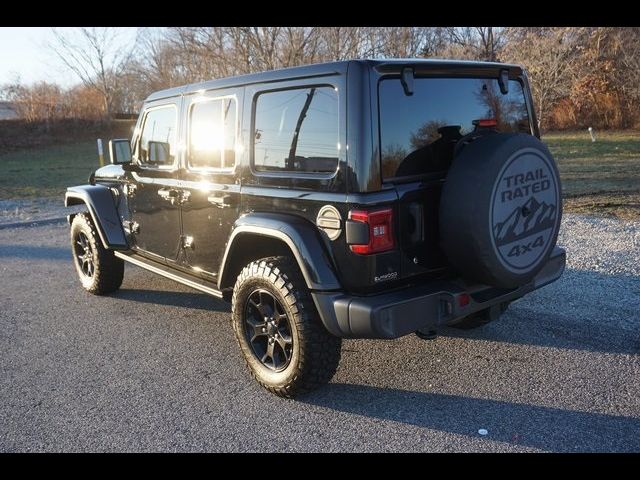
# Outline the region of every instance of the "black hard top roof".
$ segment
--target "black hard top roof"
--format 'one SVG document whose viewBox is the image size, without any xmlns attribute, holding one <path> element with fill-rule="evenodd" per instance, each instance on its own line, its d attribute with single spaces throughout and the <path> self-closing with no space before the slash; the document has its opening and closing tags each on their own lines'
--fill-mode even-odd
<svg viewBox="0 0 640 480">
<path fill-rule="evenodd" d="M 521 69 L 518 65 L 490 62 L 436 59 L 419 59 L 407 58 L 405 59 L 350 60 L 313 64 L 223 78 L 185 85 L 155 92 L 149 95 L 145 101 L 146 102 L 193 92 L 259 83 L 272 82 L 300 78 L 341 74 L 346 73 L 349 63 L 359 63 L 381 71 L 393 70 L 403 65 L 423 66 L 427 69 L 453 69 L 482 68 L 486 69 L 505 68 Z"/>
</svg>

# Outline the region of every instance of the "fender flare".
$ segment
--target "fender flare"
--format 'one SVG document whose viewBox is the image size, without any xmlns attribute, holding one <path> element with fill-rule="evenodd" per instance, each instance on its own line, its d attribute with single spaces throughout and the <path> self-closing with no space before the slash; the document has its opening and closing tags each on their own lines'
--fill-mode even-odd
<svg viewBox="0 0 640 480">
<path fill-rule="evenodd" d="M 85 203 L 96 227 L 103 245 L 106 249 L 121 250 L 129 250 L 128 244 L 111 191 L 108 187 L 101 185 L 84 185 L 67 188 L 65 195 L 65 207 L 81 204 Z"/>
<path fill-rule="evenodd" d="M 225 271 L 230 261 L 230 255 L 233 250 L 234 242 L 242 235 L 250 234 L 275 238 L 285 243 L 293 253 L 309 289 L 325 291 L 341 289 L 341 285 L 333 269 L 333 263 L 316 227 L 309 222 L 299 217 L 292 215 L 272 213 L 249 213 L 236 220 L 225 250 L 218 277 L 220 287 L 225 281 Z"/>
</svg>

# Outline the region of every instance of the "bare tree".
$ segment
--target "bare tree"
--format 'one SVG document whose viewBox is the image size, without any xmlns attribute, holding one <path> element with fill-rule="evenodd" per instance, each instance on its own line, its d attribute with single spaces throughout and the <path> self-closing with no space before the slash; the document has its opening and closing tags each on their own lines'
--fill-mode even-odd
<svg viewBox="0 0 640 480">
<path fill-rule="evenodd" d="M 71 71 L 79 78 L 83 85 L 97 90 L 103 97 L 105 116 L 109 117 L 113 112 L 113 101 L 120 84 L 120 76 L 132 53 L 132 48 L 123 46 L 120 31 L 114 27 L 79 27 L 65 32 L 52 27 L 54 41 L 48 44 L 52 50 Z"/>
<path fill-rule="evenodd" d="M 498 27 L 446 27 L 447 41 L 448 45 L 445 51 L 445 55 L 450 57 L 475 60 L 494 61 L 498 58 L 500 50 L 504 44 L 503 29 Z"/>
<path fill-rule="evenodd" d="M 132 77 L 147 88 L 140 88 L 142 93 L 143 89 L 147 94 L 153 91 L 180 85 L 198 80 L 195 76 L 193 64 L 199 55 L 197 48 L 189 44 L 182 39 L 183 29 L 168 29 L 165 33 L 149 28 L 139 30 L 138 41 L 139 54 L 132 58 L 124 70 L 133 74 Z"/>
<path fill-rule="evenodd" d="M 4 86 L 1 90 L 4 95 L 13 105 L 19 118 L 23 119 L 30 123 L 44 122 L 44 126 L 48 130 L 51 124 L 57 120 L 70 118 L 77 119 L 94 120 L 99 118 L 102 114 L 102 101 L 97 90 L 81 85 L 73 87 L 67 90 L 62 89 L 59 85 L 42 81 L 29 85 L 22 84 L 19 79 L 12 83 Z"/>
<path fill-rule="evenodd" d="M 505 33 L 508 41 L 502 53 L 502 59 L 525 66 L 529 74 L 535 101 L 539 126 L 543 124 L 551 107 L 560 99 L 568 96 L 571 88 L 573 77 L 572 70 L 578 60 L 574 44 L 571 41 L 571 29 L 555 27 L 526 28 L 525 30 L 510 27 Z"/>
<path fill-rule="evenodd" d="M 48 122 L 61 116 L 60 106 L 63 95 L 63 91 L 58 85 L 42 81 L 31 85 L 24 85 L 18 80 L 14 83 L 6 85 L 2 89 L 5 97 L 12 102 L 19 117 L 30 123 L 43 120 L 47 122 L 48 128 Z"/>
<path fill-rule="evenodd" d="M 318 27 L 318 34 L 322 60 L 337 61 L 357 58 L 361 53 L 363 40 L 362 27 L 349 27 L 340 26 L 336 27 Z"/>
<path fill-rule="evenodd" d="M 447 44 L 446 32 L 444 27 L 428 27 L 424 29 L 424 39 L 420 55 L 424 57 L 439 57 L 443 56 L 445 48 Z"/>
<path fill-rule="evenodd" d="M 314 63 L 318 61 L 319 55 L 319 48 L 318 27 L 285 27 L 282 36 L 282 40 L 281 52 L 279 58 L 279 64 L 284 67 L 301 65 L 307 63 Z"/>
<path fill-rule="evenodd" d="M 577 73 L 571 94 L 571 100 L 581 117 L 591 125 L 607 128 L 621 128 L 631 126 L 640 119 L 637 106 L 640 90 L 638 83 L 640 76 L 637 69 L 640 63 L 638 42 L 640 41 L 640 30 L 636 27 L 581 27 L 574 29 L 574 36 L 581 59 L 576 69 Z"/>
<path fill-rule="evenodd" d="M 425 38 L 426 29 L 423 27 L 386 27 L 378 29 L 378 37 L 377 41 L 381 56 L 386 57 L 402 57 L 406 58 L 411 57 L 417 57 L 422 51 Z"/>
<path fill-rule="evenodd" d="M 627 102 L 627 109 L 632 112 L 637 122 L 640 118 L 640 114 L 638 114 L 638 106 L 640 103 L 640 28 L 635 27 L 629 28 L 619 28 L 616 36 L 617 44 L 619 50 L 618 63 L 619 66 L 618 71 L 622 78 L 621 85 L 621 89 Z"/>
</svg>

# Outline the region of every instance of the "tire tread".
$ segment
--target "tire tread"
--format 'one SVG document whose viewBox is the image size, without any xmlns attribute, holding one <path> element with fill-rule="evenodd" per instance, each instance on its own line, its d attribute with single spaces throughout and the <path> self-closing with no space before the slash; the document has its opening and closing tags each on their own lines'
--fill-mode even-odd
<svg viewBox="0 0 640 480">
<path fill-rule="evenodd" d="M 232 315 L 237 342 L 241 344 L 243 332 L 239 324 L 242 314 L 238 309 L 242 309 L 238 296 L 243 285 L 257 277 L 266 280 L 281 293 L 294 315 L 294 320 L 298 331 L 299 357 L 297 364 L 293 366 L 295 373 L 288 377 L 287 383 L 275 384 L 266 382 L 257 375 L 249 359 L 243 354 L 244 360 L 253 378 L 268 391 L 281 397 L 292 398 L 298 395 L 315 389 L 329 381 L 335 373 L 340 360 L 341 346 L 341 339 L 329 333 L 322 324 L 298 266 L 291 258 L 283 256 L 275 256 L 257 260 L 244 267 L 238 276 L 232 298 Z"/>
<path fill-rule="evenodd" d="M 75 215 L 72 223 L 71 230 L 72 254 L 74 251 L 75 231 L 79 229 L 85 233 L 96 255 L 95 270 L 91 283 L 86 285 L 83 281 L 83 287 L 90 293 L 97 295 L 105 295 L 113 292 L 119 289 L 122 283 L 124 274 L 124 261 L 114 255 L 113 251 L 104 248 L 98 234 L 92 219 L 86 211 Z"/>
</svg>

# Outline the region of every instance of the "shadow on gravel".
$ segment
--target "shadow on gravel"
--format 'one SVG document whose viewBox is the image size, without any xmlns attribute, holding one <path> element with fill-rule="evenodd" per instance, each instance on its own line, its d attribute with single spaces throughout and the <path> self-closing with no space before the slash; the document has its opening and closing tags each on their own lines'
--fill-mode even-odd
<svg viewBox="0 0 640 480">
<path fill-rule="evenodd" d="M 36 246 L 28 245 L 2 245 L 0 248 L 0 258 L 21 258 L 41 260 L 63 260 L 67 261 L 71 260 L 71 252 L 69 247 Z"/>
<path fill-rule="evenodd" d="M 230 305 L 222 301 L 204 293 L 190 292 L 179 292 L 159 290 L 149 290 L 121 289 L 111 295 L 115 298 L 145 303 L 156 304 L 168 306 L 184 307 L 211 311 L 230 312 Z"/>
<path fill-rule="evenodd" d="M 555 283 L 511 306 L 505 315 L 497 321 L 472 330 L 463 330 L 446 327 L 439 332 L 440 336 L 521 344 L 537 346 L 610 353 L 640 354 L 640 277 L 629 275 L 607 275 L 593 271 L 580 271 L 567 269 L 561 279 Z"/>
<path fill-rule="evenodd" d="M 537 315 L 529 310 L 525 312 L 511 312 L 492 324 L 470 330 L 463 330 L 452 328 L 445 328 L 438 332 L 440 336 L 446 337 L 507 343 L 604 353 L 627 354 L 640 355 L 640 336 L 637 332 L 631 332 L 614 325 L 577 324 L 581 319 L 563 315 Z"/>
<path fill-rule="evenodd" d="M 388 420 L 435 430 L 558 452 L 581 452 L 598 451 L 623 452 L 640 451 L 640 419 L 602 414 L 580 412 L 540 406 L 518 404 L 501 401 L 431 393 L 348 384 L 330 384 L 321 390 L 298 398 L 302 402 L 339 411 L 377 419 Z M 477 431 L 482 428 L 488 430 L 488 436 L 482 438 Z"/>
</svg>

